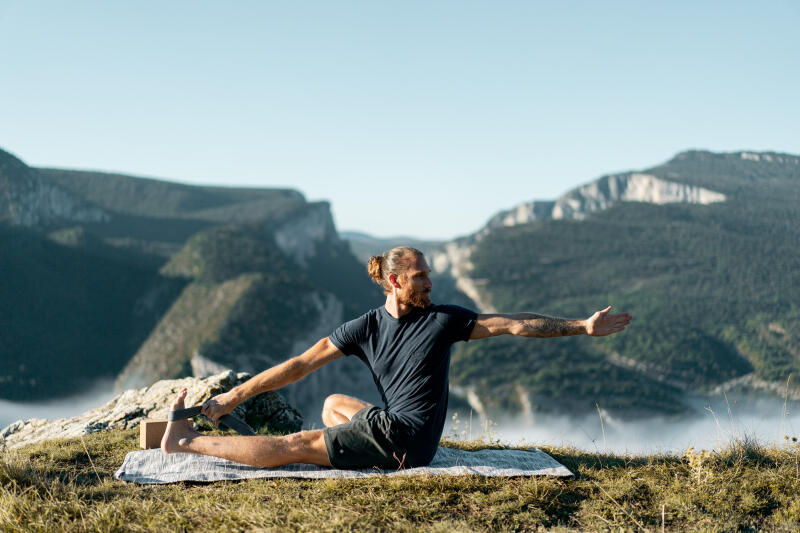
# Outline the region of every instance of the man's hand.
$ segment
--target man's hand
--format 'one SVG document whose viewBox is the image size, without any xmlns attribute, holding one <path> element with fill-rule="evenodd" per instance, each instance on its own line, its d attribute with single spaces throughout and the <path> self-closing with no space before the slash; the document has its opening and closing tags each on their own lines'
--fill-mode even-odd
<svg viewBox="0 0 800 533">
<path fill-rule="evenodd" d="M 233 390 L 217 395 L 208 400 L 203 406 L 201 413 L 213 421 L 214 425 L 218 425 L 219 419 L 223 416 L 230 413 L 239 403 Z"/>
<path fill-rule="evenodd" d="M 611 309 L 611 306 L 595 313 L 586 320 L 586 334 L 593 336 L 605 336 L 623 331 L 627 325 L 629 325 L 632 319 L 631 314 L 623 313 L 612 315 L 608 314 Z"/>
</svg>

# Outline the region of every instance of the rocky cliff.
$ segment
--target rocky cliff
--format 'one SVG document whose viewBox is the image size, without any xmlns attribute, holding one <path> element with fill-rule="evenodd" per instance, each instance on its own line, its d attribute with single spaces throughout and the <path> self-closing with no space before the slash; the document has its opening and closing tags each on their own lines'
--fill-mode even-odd
<svg viewBox="0 0 800 533">
<path fill-rule="evenodd" d="M 625 174 L 606 176 L 568 192 L 554 201 L 535 201 L 521 204 L 509 210 L 501 212 L 491 218 L 486 225 L 486 228 L 505 227 L 545 220 L 575 219 L 582 220 L 589 214 L 596 211 L 607 209 L 620 202 L 640 202 L 660 205 L 671 203 L 683 203 L 704 205 L 725 201 L 725 195 L 705 188 L 668 180 L 644 173 L 633 172 Z"/>
<path fill-rule="evenodd" d="M 0 150 L 0 222 L 5 222 L 14 226 L 34 227 L 38 226 L 80 222 L 104 222 L 110 219 L 110 214 L 64 189 L 42 178 L 35 170 L 31 169 L 20 160 L 7 152 Z"/>
<path fill-rule="evenodd" d="M 358 314 L 376 302 L 377 291 L 369 282 L 336 233 L 329 207 L 325 202 L 299 206 L 267 221 L 213 228 L 197 233 L 162 269 L 162 275 L 183 277 L 190 282 L 120 375 L 117 382 L 121 388 L 141 385 L 157 378 L 175 377 L 191 373 L 198 376 L 230 368 L 255 373 L 302 353 L 344 321 Z M 285 393 L 309 420 L 318 420 L 324 397 L 339 392 L 377 400 L 370 372 L 359 361 L 341 360 L 331 363 L 300 382 L 286 388 Z M 341 277 L 330 274 L 345 271 Z"/>
<path fill-rule="evenodd" d="M 75 417 L 56 420 L 36 419 L 17 421 L 0 430 L 0 449 L 15 448 L 45 440 L 74 437 L 99 431 L 137 427 L 144 419 L 165 420 L 173 401 L 182 388 L 189 389 L 185 402 L 187 406 L 200 405 L 213 396 L 225 392 L 250 378 L 250 374 L 227 371 L 204 379 L 192 378 L 159 381 L 144 388 L 127 390 L 105 404 Z M 274 392 L 268 392 L 251 399 L 236 407 L 233 412 L 257 431 L 262 430 L 272 432 L 294 432 L 302 428 L 302 417 L 282 396 Z"/>
</svg>

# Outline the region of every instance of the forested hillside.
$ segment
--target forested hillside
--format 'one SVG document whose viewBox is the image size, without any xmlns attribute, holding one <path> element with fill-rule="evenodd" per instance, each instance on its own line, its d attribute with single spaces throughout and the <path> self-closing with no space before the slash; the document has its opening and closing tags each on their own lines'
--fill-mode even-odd
<svg viewBox="0 0 800 533">
<path fill-rule="evenodd" d="M 158 379 L 204 374 L 226 368 L 255 372 L 303 351 L 341 322 L 377 303 L 380 295 L 337 234 L 326 202 L 308 203 L 299 192 L 287 189 L 247 189 L 193 186 L 116 174 L 29 167 L 16 157 L 0 150 L 0 299 L 3 303 L 0 333 L 0 398 L 28 401 L 73 394 L 99 378 L 116 378 L 120 386 L 139 386 Z M 336 385 L 344 392 L 368 396 L 374 387 L 368 371 L 358 361 L 342 360 L 313 379 L 320 381 L 287 390 L 291 400 L 304 411 L 309 404 L 318 412 L 324 393 Z"/>
<path fill-rule="evenodd" d="M 705 205 L 688 202 L 662 203 L 623 201 L 572 219 L 542 220 L 492 229 L 462 246 L 470 246 L 468 278 L 478 290 L 482 301 L 501 311 L 528 311 L 580 318 L 609 304 L 634 316 L 634 322 L 625 333 L 604 339 L 573 338 L 548 340 L 500 339 L 461 346 L 453 360 L 453 381 L 463 387 L 472 387 L 487 404 L 519 411 L 529 401 L 535 409 L 567 408 L 584 412 L 598 405 L 619 413 L 649 411 L 675 412 L 685 408 L 685 395 L 708 392 L 737 378 L 752 385 L 785 380 L 800 370 L 800 284 L 795 282 L 800 266 L 800 158 L 777 154 L 687 152 L 645 173 L 663 180 L 705 188 L 724 194 L 726 200 Z"/>
</svg>

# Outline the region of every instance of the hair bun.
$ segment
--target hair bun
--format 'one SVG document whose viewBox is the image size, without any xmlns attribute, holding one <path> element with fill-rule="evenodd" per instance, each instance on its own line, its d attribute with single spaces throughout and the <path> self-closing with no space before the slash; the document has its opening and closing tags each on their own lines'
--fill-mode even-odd
<svg viewBox="0 0 800 533">
<path fill-rule="evenodd" d="M 367 264 L 367 268 L 369 276 L 378 284 L 382 284 L 383 276 L 382 268 L 383 260 L 383 256 L 371 256 Z"/>
</svg>

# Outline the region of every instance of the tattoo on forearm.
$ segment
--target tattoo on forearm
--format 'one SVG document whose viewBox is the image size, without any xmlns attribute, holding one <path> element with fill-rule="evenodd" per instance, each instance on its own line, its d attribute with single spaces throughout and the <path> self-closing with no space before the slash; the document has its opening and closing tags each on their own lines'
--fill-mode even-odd
<svg viewBox="0 0 800 533">
<path fill-rule="evenodd" d="M 552 337 L 578 335 L 584 333 L 584 329 L 579 321 L 533 314 L 527 314 L 523 323 L 523 335 L 534 337 Z"/>
</svg>

